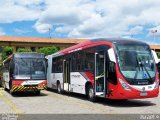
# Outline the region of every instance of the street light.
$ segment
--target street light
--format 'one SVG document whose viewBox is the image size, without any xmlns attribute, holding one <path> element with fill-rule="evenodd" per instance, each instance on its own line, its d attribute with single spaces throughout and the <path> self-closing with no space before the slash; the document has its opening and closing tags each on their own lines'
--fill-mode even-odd
<svg viewBox="0 0 160 120">
<path fill-rule="evenodd" d="M 154 41 L 155 43 L 155 35 L 157 32 L 156 28 L 155 30 L 151 30 L 152 34 L 153 32 Z"/>
<path fill-rule="evenodd" d="M 51 37 L 51 32 L 52 28 L 48 27 L 50 28 L 40 29 L 42 30 L 46 30 L 48 33 L 50 39 Z"/>
<path fill-rule="evenodd" d="M 49 38 L 51 38 L 51 28 L 47 28 L 42 30 L 47 30 L 48 32 Z"/>
</svg>

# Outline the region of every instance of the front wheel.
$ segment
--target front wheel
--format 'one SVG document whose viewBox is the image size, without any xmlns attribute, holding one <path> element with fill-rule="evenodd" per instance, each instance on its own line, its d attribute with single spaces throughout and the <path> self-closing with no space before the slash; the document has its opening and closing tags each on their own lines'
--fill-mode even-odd
<svg viewBox="0 0 160 120">
<path fill-rule="evenodd" d="M 14 95 L 14 92 L 11 90 L 9 90 L 9 93 L 12 95 Z"/>
<path fill-rule="evenodd" d="M 6 87 L 5 82 L 3 82 L 3 85 L 2 85 L 5 91 L 9 91 L 8 90 Z"/>
<path fill-rule="evenodd" d="M 13 95 L 12 84 L 10 80 L 9 82 L 9 91 L 11 95 Z"/>
<path fill-rule="evenodd" d="M 93 85 L 89 85 L 88 87 L 87 94 L 89 100 L 93 102 L 97 101 L 96 100 L 96 98 L 94 90 L 92 86 Z"/>
<path fill-rule="evenodd" d="M 40 95 L 40 90 L 36 91 L 35 92 L 36 95 Z"/>
</svg>

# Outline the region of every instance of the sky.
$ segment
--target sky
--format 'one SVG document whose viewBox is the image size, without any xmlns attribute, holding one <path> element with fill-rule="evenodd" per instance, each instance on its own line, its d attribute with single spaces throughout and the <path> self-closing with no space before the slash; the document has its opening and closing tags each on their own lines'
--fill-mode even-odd
<svg viewBox="0 0 160 120">
<path fill-rule="evenodd" d="M 83 39 L 96 38 L 120 37 L 127 38 L 132 38 L 152 44 L 160 44 L 160 0 L 0 0 L 0 35 L 13 36 L 47 37 L 58 38 L 85 38 Z"/>
</svg>

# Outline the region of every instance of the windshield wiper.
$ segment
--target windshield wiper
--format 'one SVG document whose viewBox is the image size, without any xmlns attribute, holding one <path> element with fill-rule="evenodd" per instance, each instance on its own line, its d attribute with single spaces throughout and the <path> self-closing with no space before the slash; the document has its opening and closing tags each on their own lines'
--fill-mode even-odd
<svg viewBox="0 0 160 120">
<path fill-rule="evenodd" d="M 134 79 L 136 79 L 138 74 L 138 70 L 139 68 L 139 72 L 141 68 L 139 62 L 138 57 L 136 57 L 137 65 L 138 65 L 138 69 L 136 69 L 136 73 L 135 74 Z"/>
<path fill-rule="evenodd" d="M 142 61 L 139 57 L 139 62 L 141 63 L 140 67 L 141 65 L 142 69 L 143 67 L 146 72 L 149 78 L 150 79 L 148 79 L 151 84 L 153 81 L 150 74 L 149 73 L 146 67 L 142 62 Z"/>
</svg>

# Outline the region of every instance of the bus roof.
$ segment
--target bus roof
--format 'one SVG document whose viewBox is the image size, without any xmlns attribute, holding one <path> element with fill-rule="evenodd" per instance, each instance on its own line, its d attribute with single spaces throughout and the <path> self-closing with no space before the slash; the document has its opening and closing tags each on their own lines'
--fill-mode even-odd
<svg viewBox="0 0 160 120">
<path fill-rule="evenodd" d="M 112 46 L 113 43 L 120 44 L 130 44 L 135 45 L 133 44 L 140 45 L 147 45 L 146 43 L 138 40 L 133 39 L 119 38 L 96 38 L 98 39 L 84 40 L 84 42 L 78 44 L 65 49 L 51 55 L 52 56 L 54 57 L 61 56 L 61 55 L 73 52 L 78 51 L 85 48 L 93 46 L 100 45 L 104 43 L 104 44 L 106 43 L 110 46 Z"/>
<path fill-rule="evenodd" d="M 45 55 L 43 53 L 29 52 L 22 52 L 20 53 L 14 53 L 7 58 L 1 63 L 3 63 L 7 62 L 9 60 L 14 57 L 15 58 L 45 58 Z"/>
<path fill-rule="evenodd" d="M 29 52 L 24 52 L 20 53 L 15 53 L 13 54 L 14 58 L 45 58 L 45 55 L 43 53 Z"/>
<path fill-rule="evenodd" d="M 146 44 L 146 43 L 139 40 L 132 39 L 130 38 L 131 39 L 125 38 L 99 38 L 97 39 L 93 39 L 90 41 L 94 42 L 107 41 L 112 43 L 125 44 L 137 44 L 135 45 L 140 44 Z"/>
</svg>

